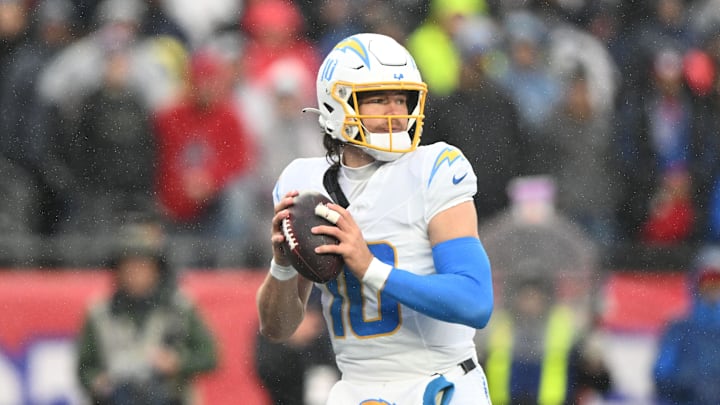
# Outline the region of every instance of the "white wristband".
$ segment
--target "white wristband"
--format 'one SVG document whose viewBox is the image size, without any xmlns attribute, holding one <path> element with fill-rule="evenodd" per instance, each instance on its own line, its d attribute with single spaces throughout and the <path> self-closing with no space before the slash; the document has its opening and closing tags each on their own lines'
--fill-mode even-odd
<svg viewBox="0 0 720 405">
<path fill-rule="evenodd" d="M 364 275 L 362 280 L 365 284 L 378 290 L 383 287 L 393 267 L 380 261 L 380 260 L 374 257 Z"/>
<path fill-rule="evenodd" d="M 278 265 L 272 258 L 270 265 L 270 274 L 275 278 L 282 281 L 286 281 L 298 275 L 297 271 L 291 266 L 284 266 Z"/>
</svg>

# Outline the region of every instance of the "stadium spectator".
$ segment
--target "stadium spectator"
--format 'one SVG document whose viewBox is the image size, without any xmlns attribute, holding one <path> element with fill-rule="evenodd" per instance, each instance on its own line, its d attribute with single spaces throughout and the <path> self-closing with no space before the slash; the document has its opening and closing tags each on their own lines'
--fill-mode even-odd
<svg viewBox="0 0 720 405">
<path fill-rule="evenodd" d="M 68 214 L 63 209 L 72 201 L 75 182 L 64 161 L 70 139 L 78 133 L 79 116 L 88 96 L 101 87 L 104 62 L 103 46 L 124 38 L 132 43 L 131 83 L 142 95 L 146 108 L 156 111 L 175 101 L 181 90 L 189 51 L 200 48 L 220 32 L 243 35 L 263 25 L 249 26 L 245 21 L 276 21 L 270 27 L 285 27 L 285 45 L 269 47 L 271 34 L 257 47 L 255 37 L 239 41 L 237 51 L 240 56 L 253 47 L 262 65 L 282 54 L 278 49 L 299 55 L 298 47 L 319 49 L 321 35 L 338 31 L 322 19 L 337 5 L 345 28 L 388 33 L 403 43 L 403 31 L 417 33 L 434 19 L 438 8 L 474 16 L 483 15 L 508 28 L 509 39 L 533 33 L 532 24 L 507 24 L 518 14 L 529 13 L 546 26 L 548 36 L 535 37 L 538 44 L 547 39 L 546 53 L 553 75 L 561 74 L 560 80 L 580 62 L 591 77 L 591 99 L 616 113 L 617 152 L 621 181 L 615 186 L 628 200 L 611 209 L 619 212 L 622 234 L 618 244 L 637 241 L 649 204 L 639 197 L 652 191 L 649 187 L 627 198 L 637 181 L 635 173 L 643 171 L 636 147 L 626 140 L 642 132 L 642 128 L 625 126 L 635 121 L 652 76 L 645 69 L 660 51 L 669 47 L 688 60 L 698 46 L 717 64 L 718 48 L 711 39 L 718 23 L 717 0 L 637 2 L 599 1 L 454 0 L 450 1 L 416 0 L 335 2 L 319 2 L 210 0 L 202 2 L 187 0 L 69 0 L 71 13 L 61 12 L 63 1 L 0 1 L 0 74 L 4 79 L 0 87 L 10 101 L 0 101 L 1 119 L 8 119 L 2 129 L 3 155 L 33 160 L 34 170 L 12 161 L 23 172 L 12 179 L 33 178 L 31 183 L 22 187 L 39 195 L 40 203 L 27 208 L 39 223 L 32 226 L 43 240 L 51 239 Z M 711 236 L 708 229 L 712 220 L 715 164 L 709 157 L 712 148 L 712 123 L 717 121 L 718 112 L 707 106 L 712 98 L 713 76 L 702 73 L 702 58 L 692 57 L 692 74 L 685 76 L 692 101 L 702 104 L 703 112 L 693 106 L 691 154 L 704 155 L 705 163 L 688 162 L 689 186 L 695 210 L 689 214 L 696 222 L 688 237 L 672 244 L 695 242 Z M 512 102 L 520 114 L 520 126 L 526 126 L 524 112 L 541 114 L 554 101 L 553 92 L 540 92 L 543 97 L 512 97 Z M 37 41 L 41 21 L 63 22 L 71 21 L 72 31 L 59 36 L 65 42 Z M 511 52 L 499 52 L 489 58 L 493 69 L 488 72 L 494 79 L 515 68 Z M 599 44 L 605 45 L 621 72 L 620 81 L 608 74 L 607 64 L 589 57 L 598 54 Z M 260 108 L 249 110 L 245 127 L 252 131 L 267 113 Z M 41 57 L 42 69 L 37 73 L 16 66 L 26 63 L 28 55 Z M 541 81 L 508 80 L 526 96 Z M 443 62 L 426 67 L 428 82 L 433 82 L 431 69 L 448 67 L 454 58 L 444 58 Z M 58 53 L 46 60 L 46 51 L 35 53 L 33 47 L 48 44 Z M 433 56 L 441 54 L 432 40 L 418 42 L 422 48 L 433 50 Z M 444 95 L 431 84 L 429 102 Z M 383 10 L 402 16 L 401 21 L 380 15 Z M 445 36 L 445 40 L 457 40 L 458 32 Z M 256 93 L 248 90 L 246 99 L 255 100 Z M 292 9 L 305 11 L 295 20 Z M 695 129 L 700 120 L 706 124 L 704 130 Z M 281 12 L 266 12 L 279 4 Z M 613 267 L 619 254 L 609 258 Z M 611 97 L 619 89 L 620 98 Z M 649 239 L 664 239 L 656 234 Z M 416 52 L 419 65 L 423 58 Z"/>
<path fill-rule="evenodd" d="M 543 267 L 542 274 L 551 279 L 557 284 L 558 291 L 564 293 L 556 298 L 561 299 L 577 310 L 579 316 L 586 316 L 591 302 L 591 281 L 596 279 L 596 272 L 598 268 L 598 246 L 584 231 L 580 226 L 572 222 L 556 209 L 556 186 L 553 179 L 547 176 L 524 176 L 512 180 L 508 186 L 510 205 L 506 210 L 500 212 L 482 224 L 479 231 L 485 247 L 493 263 L 493 275 L 497 283 L 497 289 L 500 294 L 510 296 L 514 294 L 511 280 L 529 276 L 528 271 L 539 272 L 538 268 Z M 534 265 L 528 268 L 528 262 Z"/>
<path fill-rule="evenodd" d="M 699 208 L 697 212 L 697 239 L 707 243 L 720 243 L 720 176 L 720 139 L 716 136 L 720 131 L 720 88 L 718 78 L 720 63 L 720 29 L 716 28 L 705 34 L 699 48 L 690 51 L 684 58 L 684 73 L 695 99 L 693 121 L 693 129 L 692 158 L 689 166 L 693 177 L 693 194 Z"/>
<path fill-rule="evenodd" d="M 169 37 L 178 41 L 188 49 L 192 48 L 191 40 L 184 27 L 179 24 L 174 17 L 168 11 L 168 3 L 161 0 L 144 0 L 146 9 L 141 20 L 138 32 L 141 37 Z"/>
<path fill-rule="evenodd" d="M 24 0 L 9 0 L 0 3 L 0 69 L 4 68 L 10 59 L 7 58 L 13 51 L 17 47 L 22 44 L 28 32 L 29 26 L 28 16 L 30 9 Z"/>
<path fill-rule="evenodd" d="M 33 179 L 25 170 L 0 154 L 0 171 L 3 175 L 0 179 L 0 193 L 3 197 L 3 204 L 0 204 L 0 232 L 7 235 L 12 234 L 22 234 L 27 235 L 34 234 L 37 230 L 35 214 L 38 210 L 39 199 L 36 190 L 32 187 Z M 9 258 L 0 258 L 0 262 L 13 261 Z"/>
<path fill-rule="evenodd" d="M 429 5 L 430 11 L 426 18 L 416 27 L 410 29 L 405 43 L 408 49 L 414 56 L 420 70 L 422 71 L 430 92 L 438 96 L 447 96 L 458 89 L 462 61 L 461 56 L 453 40 L 459 25 L 466 18 L 483 14 L 486 10 L 484 0 L 456 0 L 448 1 L 432 0 Z"/>
<path fill-rule="evenodd" d="M 688 16 L 688 22 L 694 34 L 700 37 L 717 30 L 720 23 L 720 1 L 716 0 L 696 0 L 691 8 L 687 10 Z"/>
<path fill-rule="evenodd" d="M 486 332 L 477 335 L 479 357 L 483 362 L 487 375 L 492 403 L 498 405 L 565 404 L 585 404 L 592 398 L 600 397 L 610 389 L 610 376 L 598 353 L 590 352 L 597 348 L 586 344 L 582 338 L 585 332 L 575 319 L 573 309 L 556 301 L 553 281 L 542 272 L 544 266 L 528 269 L 528 275 L 509 281 L 515 285 L 512 296 L 507 296 L 504 305 L 493 315 Z"/>
<path fill-rule="evenodd" d="M 619 188 L 618 229 L 624 238 L 651 244 L 677 244 L 691 241 L 695 233 L 694 219 L 698 208 L 690 192 L 693 179 L 691 146 L 694 141 L 693 118 L 695 113 L 693 100 L 682 73 L 682 54 L 674 48 L 666 48 L 655 54 L 651 64 L 646 67 L 649 78 L 648 86 L 637 89 L 635 94 L 627 94 L 622 107 L 618 112 L 617 129 L 614 152 L 618 158 L 616 168 L 624 182 L 616 184 Z"/>
<path fill-rule="evenodd" d="M 296 61 L 306 68 L 307 73 L 311 76 L 315 76 L 320 64 L 320 56 L 315 44 L 309 41 L 305 33 L 306 26 L 299 8 L 295 2 L 284 0 L 270 0 L 249 2 L 240 20 L 240 28 L 247 36 L 242 57 L 244 68 L 244 73 L 249 81 L 264 86 L 270 85 L 269 68 L 276 62 L 282 59 L 291 59 Z"/>
<path fill-rule="evenodd" d="M 143 404 L 166 405 L 191 405 L 194 398 L 194 377 L 215 370 L 218 360 L 215 339 L 195 305 L 176 285 L 174 270 L 166 265 L 161 246 L 162 239 L 157 239 L 143 227 L 127 227 L 111 265 L 114 278 L 114 290 L 109 298 L 93 303 L 88 309 L 82 330 L 77 340 L 78 357 L 77 370 L 80 382 L 94 403 L 117 405 Z"/>
<path fill-rule="evenodd" d="M 146 108 L 153 110 L 163 107 L 176 98 L 181 88 L 187 57 L 188 48 L 176 37 L 165 33 L 156 36 L 154 31 L 140 31 L 147 16 L 147 8 L 143 0 L 102 0 L 97 7 L 95 16 L 96 28 L 87 34 L 75 40 L 64 49 L 44 68 L 38 83 L 39 91 L 44 100 L 60 110 L 62 119 L 70 132 L 75 132 L 81 106 L 88 96 L 101 87 L 107 59 L 106 50 L 121 44 L 130 47 L 129 85 L 142 95 Z"/>
<path fill-rule="evenodd" d="M 585 28 L 577 24 L 562 20 L 548 26 L 547 62 L 549 71 L 561 80 L 563 87 L 570 85 L 578 71 L 582 71 L 586 85 L 588 101 L 595 114 L 601 116 L 611 116 L 616 103 L 616 98 L 621 81 L 618 67 L 605 43 L 593 35 Z"/>
<path fill-rule="evenodd" d="M 257 161 L 264 163 L 253 166 L 253 176 L 247 176 L 248 182 L 237 182 L 229 187 L 227 209 L 223 217 L 223 233 L 228 236 L 237 238 L 247 234 L 257 235 L 267 227 L 264 219 L 272 216 L 271 196 L 276 177 L 294 157 L 311 157 L 324 156 L 325 152 L 318 137 L 316 117 L 303 113 L 303 109 L 311 102 L 309 98 L 313 90 L 309 87 L 315 78 L 309 75 L 304 66 L 294 59 L 280 59 L 268 68 L 268 85 L 255 91 L 253 100 L 246 100 L 246 107 L 250 102 L 257 105 L 248 106 L 248 110 L 264 109 L 265 117 L 262 121 L 245 114 L 245 122 L 252 122 L 255 126 L 254 136 L 258 149 Z M 260 107 L 260 103 L 266 104 Z"/>
<path fill-rule="evenodd" d="M 69 208 L 68 203 L 75 180 L 63 152 L 66 142 L 61 136 L 61 129 L 54 110 L 40 96 L 36 86 L 42 71 L 47 63 L 71 41 L 72 37 L 75 11 L 67 0 L 42 0 L 29 16 L 30 28 L 26 39 L 14 49 L 0 66 L 3 79 L 0 87 L 0 154 L 9 160 L 9 164 L 15 167 L 14 171 L 25 172 L 17 175 L 4 175 L 4 182 L 15 182 L 26 190 L 19 194 L 5 194 L 9 195 L 34 194 L 25 200 L 30 217 L 18 215 L 15 220 L 31 220 L 25 224 L 27 231 L 43 235 L 53 234 L 58 230 L 60 219 L 66 218 Z M 0 8 L 9 7 L 12 2 L 2 2 Z"/>
<path fill-rule="evenodd" d="M 562 94 L 562 82 L 550 69 L 547 63 L 548 51 L 548 28 L 543 21 L 528 10 L 510 12 L 502 21 L 502 26 L 506 34 L 507 67 L 497 73 L 500 85 L 509 93 L 519 112 L 519 126 L 528 134 L 529 146 L 533 152 L 541 150 L 539 146 L 533 145 L 535 138 L 551 112 L 560 101 Z M 531 169 L 525 174 L 539 174 L 543 172 Z"/>
<path fill-rule="evenodd" d="M 626 44 L 627 38 L 623 34 L 625 29 L 632 29 L 623 25 L 623 17 L 627 18 L 628 13 L 622 15 L 622 9 L 623 5 L 614 4 L 610 1 L 600 1 L 591 3 L 586 11 L 586 15 L 581 26 L 591 35 L 597 40 L 610 56 L 618 71 L 617 88 L 618 92 L 625 83 L 623 73 L 624 63 L 627 59 L 627 54 L 631 51 Z"/>
<path fill-rule="evenodd" d="M 314 28 L 308 32 L 309 39 L 317 44 L 318 55 L 324 55 L 330 52 L 332 48 L 342 39 L 354 33 L 363 31 L 359 19 L 361 18 L 357 12 L 362 6 L 355 2 L 344 0 L 324 0 L 316 2 L 298 2 L 299 7 L 300 6 L 308 26 Z"/>
<path fill-rule="evenodd" d="M 362 30 L 357 32 L 374 32 L 389 36 L 402 43 L 406 43 L 409 32 L 414 26 L 407 25 L 414 19 L 413 13 L 412 5 L 408 4 L 405 7 L 399 3 L 406 2 L 412 2 L 415 0 L 400 0 L 396 2 L 389 2 L 381 0 L 365 0 L 362 5 L 357 5 L 363 9 L 358 14 L 360 18 L 360 26 Z M 402 14 L 404 18 L 399 19 L 394 16 Z"/>
<path fill-rule="evenodd" d="M 617 198 L 615 190 L 618 179 L 614 178 L 612 159 L 612 121 L 614 117 L 611 112 L 592 102 L 590 84 L 585 70 L 580 65 L 574 74 L 568 76 L 562 100 L 551 113 L 542 130 L 536 136 L 537 141 L 534 145 L 533 155 L 541 158 L 532 166 L 536 169 L 544 168 L 543 172 L 553 178 L 557 187 L 557 208 L 560 213 L 584 230 L 595 242 L 608 246 L 616 241 L 613 207 L 616 203 Z"/>
<path fill-rule="evenodd" d="M 202 236 L 213 240 L 220 235 L 221 215 L 227 202 L 227 191 L 229 186 L 251 172 L 255 161 L 256 152 L 253 138 L 246 132 L 231 95 L 231 81 L 230 68 L 225 58 L 214 51 L 200 49 L 192 57 L 189 67 L 187 92 L 175 103 L 159 111 L 152 120 L 156 139 L 158 155 L 155 188 L 162 212 L 168 223 L 168 231 L 171 235 L 197 237 Z"/>
<path fill-rule="evenodd" d="M 657 55 L 667 49 L 671 49 L 683 55 L 697 40 L 688 19 L 690 8 L 685 6 L 685 0 L 660 0 L 637 6 L 642 12 L 637 14 L 635 24 L 626 24 L 629 30 L 625 33 L 628 49 L 632 51 L 624 53 L 625 60 L 619 61 L 623 67 L 623 77 L 630 89 L 640 87 L 644 87 L 652 76 L 643 73 L 648 65 L 653 63 Z"/>
<path fill-rule="evenodd" d="M 717 349 L 717 343 L 720 338 L 720 248 L 716 245 L 707 245 L 699 251 L 688 277 L 688 284 L 690 288 L 691 304 L 688 313 L 677 319 L 672 320 L 663 331 L 659 342 L 657 355 L 654 367 L 654 380 L 656 394 L 660 404 L 705 404 L 718 403 L 720 399 L 720 385 L 716 384 L 720 377 L 720 353 Z"/>
<path fill-rule="evenodd" d="M 153 179 L 156 160 L 156 146 L 150 124 L 149 112 L 139 92 L 132 85 L 130 75 L 132 47 L 130 43 L 107 44 L 102 82 L 82 103 L 77 132 L 69 143 L 72 159 L 70 163 L 76 173 L 77 185 L 72 196 L 75 201 L 69 224 L 64 229 L 69 232 L 113 234 L 131 213 L 152 213 L 156 211 L 156 202 L 153 195 Z"/>
<path fill-rule="evenodd" d="M 525 156 L 525 136 L 519 128 L 517 108 L 506 91 L 494 82 L 488 70 L 492 68 L 493 59 L 497 54 L 501 34 L 496 24 L 488 17 L 466 18 L 459 28 L 455 40 L 462 57 L 462 64 L 458 90 L 444 97 L 429 93 L 427 106 L 428 114 L 427 126 L 429 130 L 424 133 L 422 142 L 428 144 L 442 140 L 459 147 L 477 170 L 478 192 L 474 197 L 479 222 L 483 222 L 507 207 L 509 202 L 506 189 L 511 179 L 520 175 L 523 166 L 521 156 Z"/>
<path fill-rule="evenodd" d="M 244 13 L 248 6 L 253 0 L 240 1 L 236 0 L 205 0 L 201 1 L 191 0 L 160 0 L 159 2 L 167 18 L 178 24 L 186 35 L 189 42 L 188 49 L 194 50 L 204 47 L 207 43 L 216 33 L 229 27 L 236 28 L 238 15 Z"/>
<path fill-rule="evenodd" d="M 316 2 L 298 2 L 306 21 L 306 26 L 313 28 L 307 31 L 308 38 L 318 46 L 319 55 L 326 55 L 338 41 L 352 34 L 362 32 L 378 32 L 392 37 L 404 44 L 410 31 L 414 29 L 425 20 L 429 12 L 431 0 L 398 0 L 390 2 L 381 0 L 361 0 L 357 1 L 339 0 L 324 0 Z"/>
<path fill-rule="evenodd" d="M 520 297 L 527 283 L 533 288 L 545 286 L 544 296 L 552 299 L 547 303 L 557 306 L 560 321 L 575 330 L 574 338 L 579 342 L 593 335 L 594 308 L 597 297 L 596 283 L 599 279 L 599 247 L 580 226 L 572 222 L 555 208 L 555 185 L 551 178 L 544 176 L 526 176 L 513 179 L 508 186 L 510 206 L 485 222 L 478 231 L 493 265 L 493 276 L 497 300 L 495 305 L 505 314 L 491 320 L 502 324 L 503 315 L 519 325 L 525 322 L 514 318 L 515 297 Z M 488 333 L 475 334 L 481 350 L 486 350 Z M 540 339 L 545 324 L 541 321 L 533 321 L 539 329 L 533 330 L 531 337 Z M 533 311 L 549 316 L 549 307 L 541 306 Z M 542 359 L 542 353 L 536 353 L 534 360 Z M 536 348 L 541 346 L 541 342 L 533 341 Z M 506 386 L 498 394 L 508 393 Z M 533 350 L 526 347 L 517 350 Z M 531 385 L 529 390 L 536 394 Z M 580 345 L 573 350 L 581 350 Z M 568 363 L 560 363 L 565 368 Z M 529 381 L 534 381 L 531 374 Z"/>
<path fill-rule="evenodd" d="M 325 154 L 322 144 L 317 138 L 317 124 L 316 117 L 303 113 L 303 109 L 312 102 L 311 96 L 313 91 L 312 84 L 315 78 L 307 72 L 303 66 L 294 59 L 276 61 L 268 69 L 268 83 L 269 107 L 262 132 L 256 135 L 260 144 L 260 159 L 266 163 L 260 168 L 258 181 L 265 186 L 265 191 L 269 196 L 277 176 L 288 163 L 295 157 L 310 157 L 321 156 Z M 291 138 L 292 142 L 287 144 Z"/>
<path fill-rule="evenodd" d="M 62 120 L 67 122 L 68 131 L 73 132 L 81 106 L 85 98 L 101 85 L 105 71 L 104 67 L 107 47 L 123 44 L 131 44 L 136 38 L 140 20 L 144 10 L 141 0 L 103 0 L 98 6 L 94 18 L 98 28 L 72 42 L 47 63 L 38 81 L 38 88 L 43 99 L 60 110 Z"/>
</svg>

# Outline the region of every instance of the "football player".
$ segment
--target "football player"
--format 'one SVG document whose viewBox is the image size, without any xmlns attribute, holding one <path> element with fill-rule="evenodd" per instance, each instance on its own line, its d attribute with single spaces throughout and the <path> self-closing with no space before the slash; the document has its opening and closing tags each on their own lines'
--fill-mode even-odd
<svg viewBox="0 0 720 405">
<path fill-rule="evenodd" d="M 282 171 L 274 190 L 275 214 L 272 220 L 272 259 L 269 274 L 257 294 L 261 333 L 277 341 L 289 338 L 301 321 L 312 284 L 289 265 L 281 223 L 299 190 L 312 190 L 324 193 L 338 203 L 327 206 L 340 214 L 336 226 L 317 226 L 312 232 L 333 235 L 340 244 L 319 246 L 317 254 L 342 254 L 346 266 L 337 279 L 318 285 L 322 291 L 323 310 L 342 377 L 330 392 L 328 404 L 489 404 L 486 379 L 477 361 L 473 338 L 476 330 L 486 326 L 494 307 L 490 261 L 479 239 L 473 196 L 477 190 L 474 170 L 458 148 L 443 142 L 420 146 L 427 88 L 410 53 L 395 40 L 384 35 L 365 33 L 348 37 L 336 45 L 321 65 L 317 78 L 318 108 L 306 109 L 318 114 L 328 156 L 295 160 Z"/>
</svg>

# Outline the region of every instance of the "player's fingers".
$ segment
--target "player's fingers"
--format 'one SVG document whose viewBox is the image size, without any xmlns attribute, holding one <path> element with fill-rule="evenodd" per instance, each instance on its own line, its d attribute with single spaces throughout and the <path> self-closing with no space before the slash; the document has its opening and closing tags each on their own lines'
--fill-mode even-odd
<svg viewBox="0 0 720 405">
<path fill-rule="evenodd" d="M 294 198 L 300 193 L 296 189 L 285 194 L 281 200 L 275 205 L 274 209 L 275 213 L 277 213 L 282 210 L 286 209 L 292 205 L 293 205 Z"/>
<path fill-rule="evenodd" d="M 356 226 L 351 214 L 346 209 L 339 205 L 332 203 L 327 203 L 326 206 L 329 210 L 336 212 L 339 216 L 335 223 L 338 227 L 342 228 L 347 225 L 352 226 Z"/>
<path fill-rule="evenodd" d="M 330 244 L 322 245 L 315 247 L 314 252 L 318 254 L 337 254 L 346 257 L 352 250 L 350 245 L 341 243 L 342 244 Z"/>
<path fill-rule="evenodd" d="M 318 225 L 311 228 L 311 232 L 314 234 L 323 234 L 327 235 L 332 236 L 340 240 L 343 235 L 343 231 L 336 226 L 332 225 Z"/>
<path fill-rule="evenodd" d="M 318 253 L 335 253 L 345 255 L 360 247 L 364 247 L 366 243 L 363 238 L 361 233 L 358 228 L 342 229 L 340 227 L 332 225 L 319 225 L 312 228 L 311 231 L 314 234 L 323 234 L 331 236 L 338 240 L 339 244 L 324 245 Z"/>
<path fill-rule="evenodd" d="M 272 223 L 272 233 L 274 234 L 283 232 L 282 231 L 282 221 L 289 216 L 289 210 L 285 209 L 283 209 L 279 211 L 273 216 Z"/>
<path fill-rule="evenodd" d="M 324 219 L 333 224 L 337 224 L 338 220 L 340 219 L 340 215 L 338 212 L 331 209 L 325 204 L 318 204 L 315 208 L 315 215 L 316 215 Z"/>
<path fill-rule="evenodd" d="M 274 245 L 278 245 L 283 243 L 285 240 L 285 238 L 283 234 L 281 233 L 273 233 L 273 235 L 271 237 L 271 241 Z"/>
</svg>

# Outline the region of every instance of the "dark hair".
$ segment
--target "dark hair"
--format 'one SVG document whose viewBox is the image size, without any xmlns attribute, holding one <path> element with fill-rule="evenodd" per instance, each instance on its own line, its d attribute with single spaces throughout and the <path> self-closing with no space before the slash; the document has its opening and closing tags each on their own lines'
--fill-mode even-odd
<svg viewBox="0 0 720 405">
<path fill-rule="evenodd" d="M 323 145 L 326 150 L 326 159 L 333 165 L 339 165 L 341 153 L 344 146 L 343 142 L 334 138 L 329 134 L 325 132 L 323 140 Z"/>
</svg>

